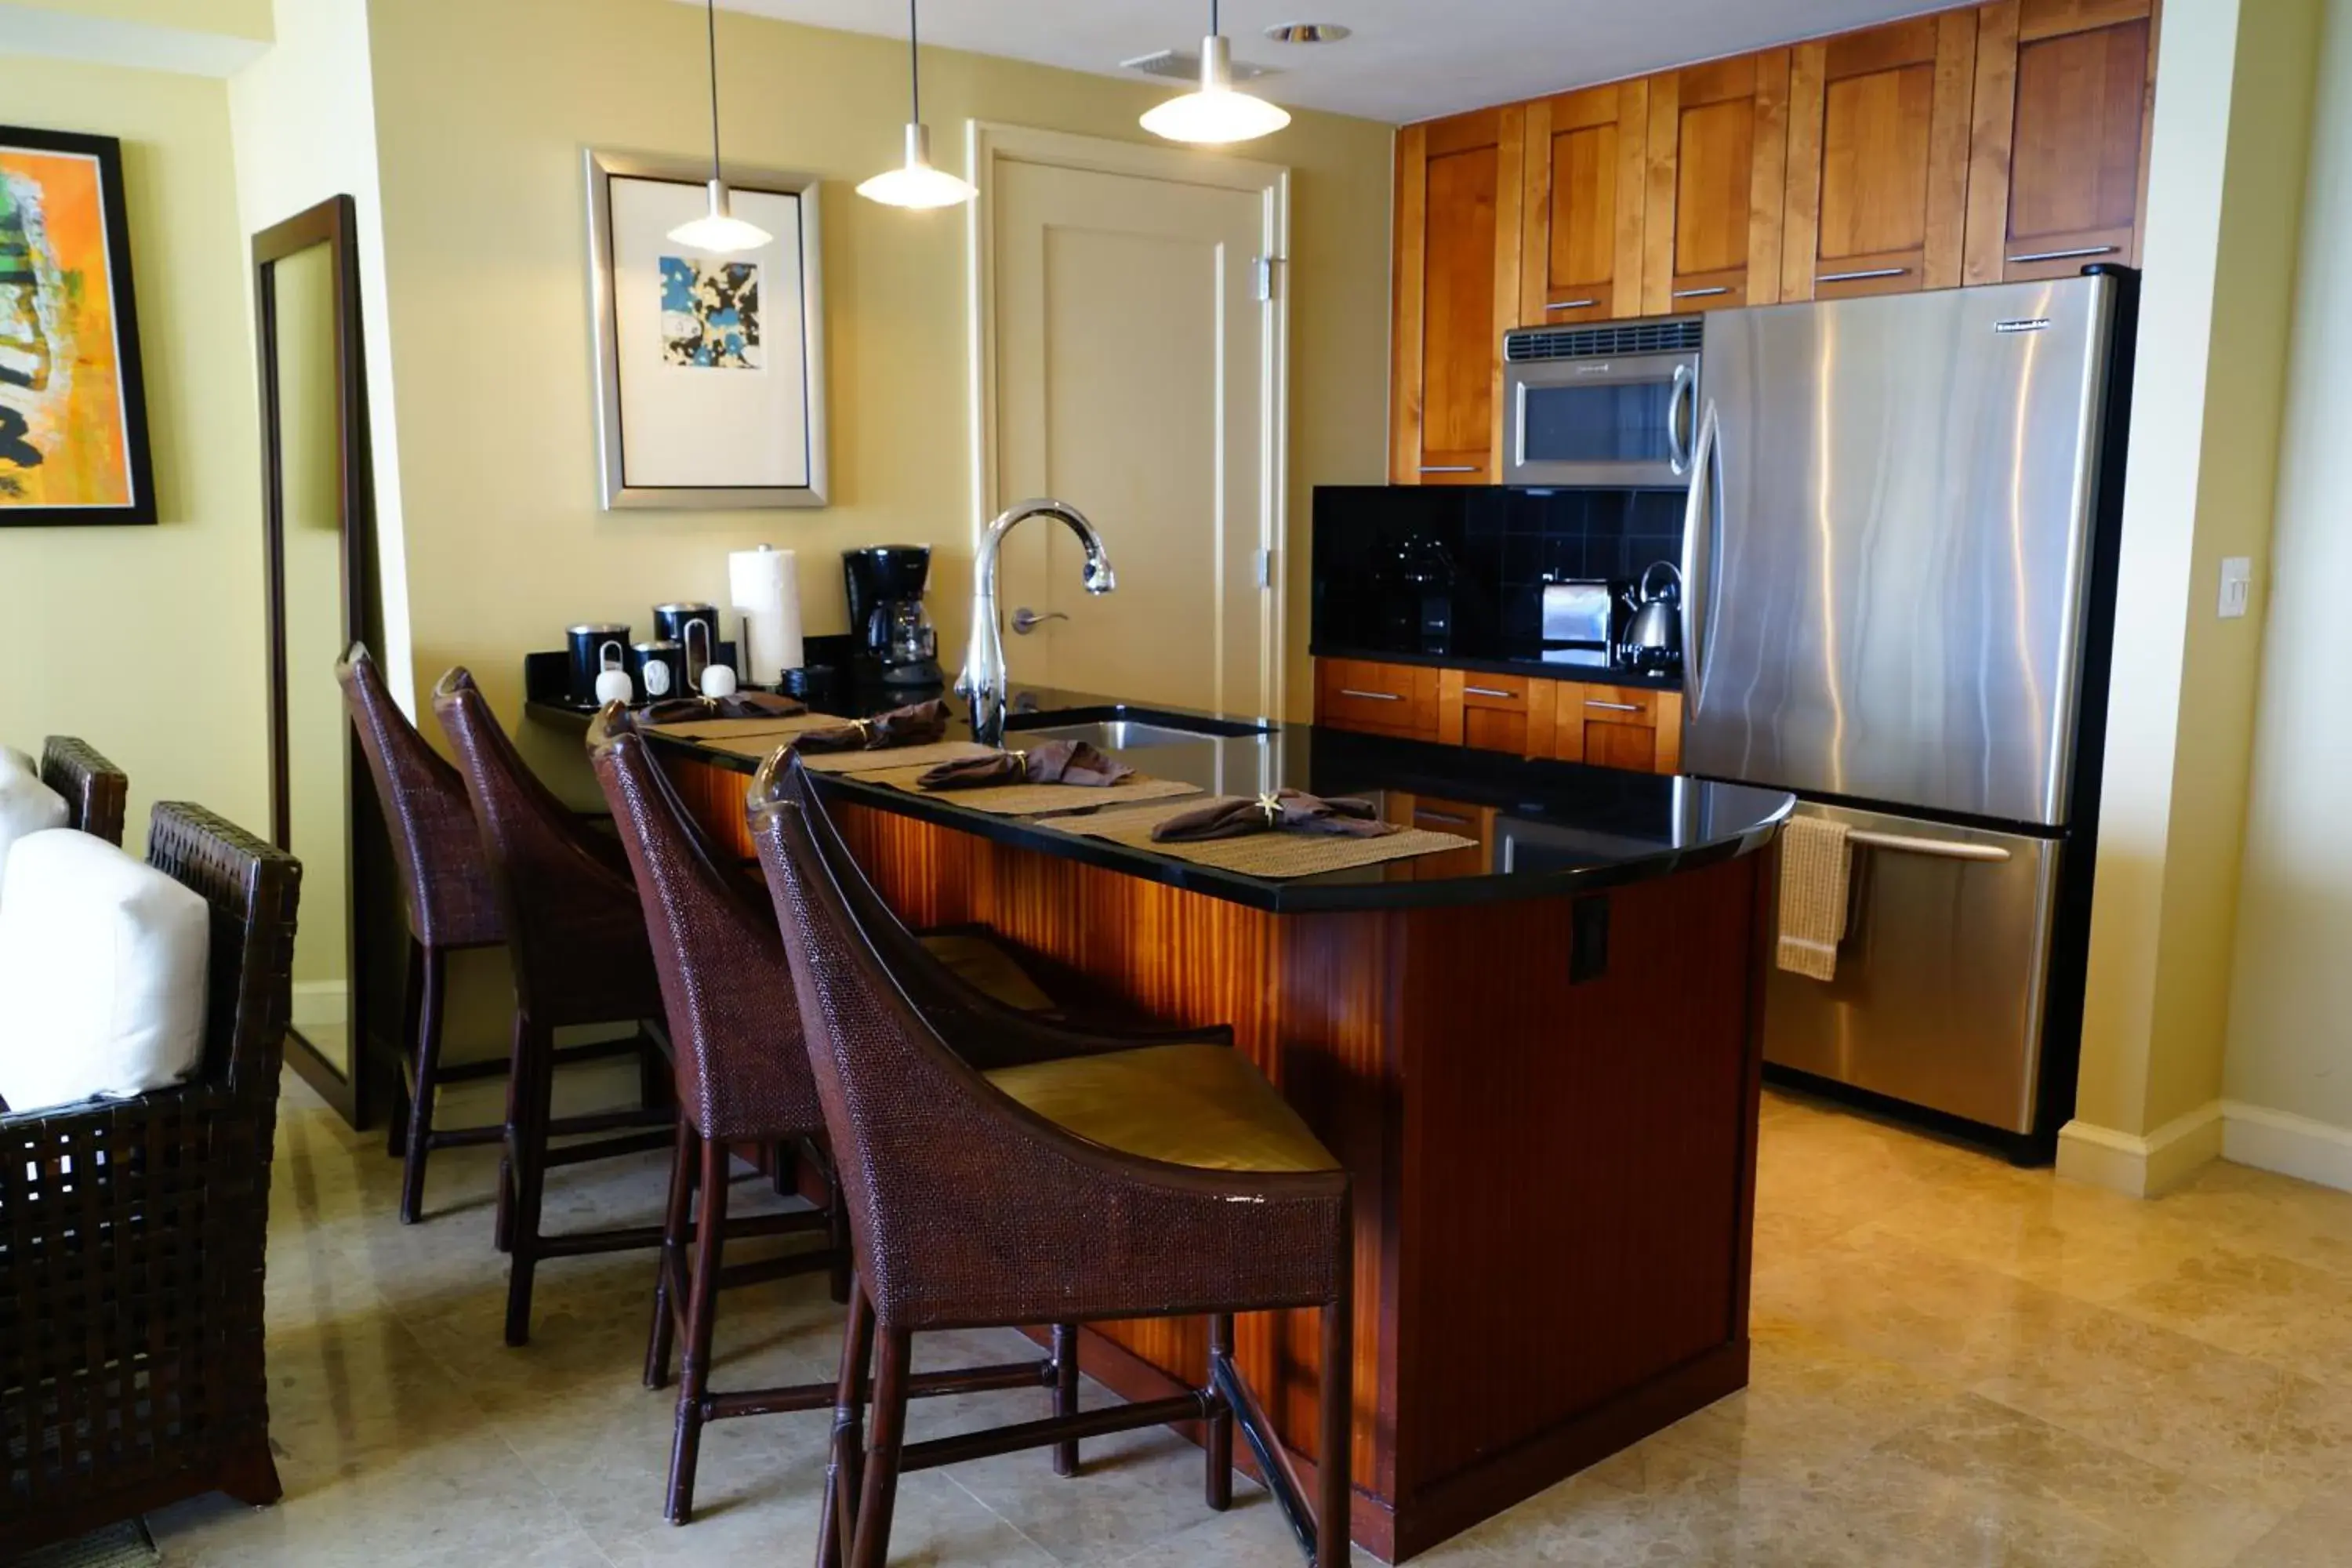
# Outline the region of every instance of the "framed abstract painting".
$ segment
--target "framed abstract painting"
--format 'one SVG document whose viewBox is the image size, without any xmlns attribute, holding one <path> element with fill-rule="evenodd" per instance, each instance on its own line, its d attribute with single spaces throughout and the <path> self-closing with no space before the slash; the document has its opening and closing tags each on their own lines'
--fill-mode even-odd
<svg viewBox="0 0 2352 1568">
<path fill-rule="evenodd" d="M 772 237 L 757 250 L 719 254 L 679 243 L 670 232 L 708 211 L 708 162 L 591 151 L 586 155 L 592 311 L 599 391 L 599 445 L 603 502 L 607 509 L 816 507 L 827 504 L 818 184 L 811 176 L 727 166 L 735 213 Z"/>
<path fill-rule="evenodd" d="M 119 142 L 113 138 L 0 127 L 0 526 L 154 523 L 157 520 Z"/>
</svg>

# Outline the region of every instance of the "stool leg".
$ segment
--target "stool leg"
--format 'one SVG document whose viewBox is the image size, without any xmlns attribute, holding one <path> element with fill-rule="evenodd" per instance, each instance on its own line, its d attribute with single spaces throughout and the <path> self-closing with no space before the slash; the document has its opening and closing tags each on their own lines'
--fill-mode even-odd
<svg viewBox="0 0 2352 1568">
<path fill-rule="evenodd" d="M 494 1246 L 501 1253 L 511 1252 L 514 1191 L 514 1151 L 528 1085 L 524 1082 L 527 1055 L 526 1022 L 519 1008 L 512 1024 L 505 1110 L 507 1137 L 501 1150 L 494 1225 Z"/>
<path fill-rule="evenodd" d="M 540 1236 L 552 1082 L 547 1059 L 552 1037 L 525 1020 L 519 1026 L 519 1041 L 509 1093 L 519 1105 L 519 1122 L 509 1122 L 509 1142 L 515 1181 L 510 1232 L 509 1283 L 505 1336 L 508 1345 L 519 1347 L 529 1342 L 531 1301 Z"/>
<path fill-rule="evenodd" d="M 1206 1459 L 1205 1496 L 1208 1508 L 1222 1512 L 1231 1508 L 1233 1490 L 1233 1458 L 1234 1415 L 1228 1407 L 1207 1421 L 1204 1446 Z M 1209 1317 L 1209 1385 L 1214 1389 L 1219 1363 L 1230 1363 L 1234 1347 L 1234 1322 L 1232 1314 L 1219 1314 Z"/>
<path fill-rule="evenodd" d="M 1052 1345 L 1055 1378 L 1053 1412 L 1055 1416 L 1071 1416 L 1078 1412 L 1078 1377 L 1079 1373 L 1076 1325 L 1058 1322 L 1052 1327 Z M 1052 1452 L 1055 1474 L 1066 1478 L 1076 1476 L 1079 1468 L 1078 1441 L 1074 1438 L 1056 1443 Z"/>
<path fill-rule="evenodd" d="M 414 1225 L 421 1218 L 423 1192 L 434 1124 L 438 1067 L 441 1051 L 446 994 L 446 958 L 437 949 L 419 948 L 417 968 L 421 973 L 415 1024 L 414 1088 L 408 1101 L 406 1149 L 400 1214 L 402 1223 Z"/>
<path fill-rule="evenodd" d="M 691 1227 L 691 1204 L 699 1154 L 699 1142 L 690 1123 L 681 1114 L 677 1125 L 661 1247 L 657 1260 L 654 1309 L 644 1381 L 646 1387 L 657 1390 L 668 1384 L 675 1325 L 672 1281 L 684 1279 L 685 1255 Z"/>
<path fill-rule="evenodd" d="M 810 1161 L 823 1173 L 827 1191 L 827 1245 L 835 1258 L 829 1274 L 830 1295 L 836 1303 L 849 1303 L 854 1287 L 849 1220 L 838 1170 L 828 1155 L 823 1155 L 813 1143 L 810 1147 Z"/>
<path fill-rule="evenodd" d="M 420 1018 L 423 948 L 412 938 L 409 942 L 404 985 L 403 1037 L 413 1051 L 420 1044 Z M 408 1142 L 406 1131 L 410 1100 L 414 1092 L 407 1081 L 399 1082 L 388 1122 L 386 1154 L 396 1159 L 404 1156 Z"/>
<path fill-rule="evenodd" d="M 878 1360 L 873 1396 L 873 1419 L 853 1548 L 847 1568 L 884 1568 L 887 1559 L 903 1445 L 911 1357 L 911 1335 L 908 1331 L 883 1328 L 878 1336 Z"/>
<path fill-rule="evenodd" d="M 842 1568 L 851 1549 L 856 1515 L 855 1500 L 862 1480 L 863 1411 L 873 1344 L 874 1321 L 871 1305 L 855 1274 L 851 1275 L 833 1430 L 819 1522 L 817 1568 Z"/>
<path fill-rule="evenodd" d="M 1336 1298 L 1322 1309 L 1321 1394 L 1319 1414 L 1317 1526 L 1317 1546 L 1312 1568 L 1346 1568 L 1350 1560 L 1351 1447 L 1353 1406 L 1353 1328 L 1352 1239 L 1343 1216 Z"/>
<path fill-rule="evenodd" d="M 673 1524 L 685 1524 L 690 1514 L 716 1313 L 719 1295 L 729 1192 L 727 1144 L 716 1140 L 700 1140 L 700 1204 L 695 1225 L 693 1269 L 688 1290 L 686 1341 L 680 1379 L 667 1516 Z"/>
</svg>

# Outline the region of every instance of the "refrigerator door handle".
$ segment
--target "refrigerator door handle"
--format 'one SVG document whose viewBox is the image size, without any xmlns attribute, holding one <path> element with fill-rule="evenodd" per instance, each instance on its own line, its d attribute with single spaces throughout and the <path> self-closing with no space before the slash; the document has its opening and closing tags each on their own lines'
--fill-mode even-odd
<svg viewBox="0 0 2352 1568">
<path fill-rule="evenodd" d="M 1921 855 L 1925 857 L 1988 863 L 2010 862 L 2012 852 L 2000 846 L 1979 843 L 1967 843 L 1860 830 L 1854 830 L 1847 836 L 1853 845 L 1887 851 Z"/>
<path fill-rule="evenodd" d="M 1715 504 L 1714 481 L 1719 470 L 1719 423 L 1717 405 L 1711 399 L 1705 407 L 1690 464 L 1691 475 L 1683 531 L 1681 617 L 1687 720 L 1696 717 L 1704 700 L 1703 635 L 1713 594 L 1712 572 L 1720 546 L 1721 508 Z"/>
</svg>

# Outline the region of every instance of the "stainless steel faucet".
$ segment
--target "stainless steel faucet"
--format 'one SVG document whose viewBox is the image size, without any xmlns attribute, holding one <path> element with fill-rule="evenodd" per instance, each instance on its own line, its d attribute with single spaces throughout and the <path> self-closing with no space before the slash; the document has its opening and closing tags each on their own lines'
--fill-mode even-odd
<svg viewBox="0 0 2352 1568">
<path fill-rule="evenodd" d="M 981 543 L 974 567 L 974 593 L 967 658 L 955 690 L 971 704 L 972 726 L 976 738 L 987 744 L 1001 743 L 1007 681 L 997 594 L 997 575 L 1003 538 L 1016 525 L 1029 517 L 1042 515 L 1060 519 L 1077 537 L 1084 550 L 1083 585 L 1090 595 L 1113 592 L 1117 582 L 1099 533 L 1085 514 L 1064 501 L 1040 498 L 1016 503 L 993 521 Z"/>
</svg>

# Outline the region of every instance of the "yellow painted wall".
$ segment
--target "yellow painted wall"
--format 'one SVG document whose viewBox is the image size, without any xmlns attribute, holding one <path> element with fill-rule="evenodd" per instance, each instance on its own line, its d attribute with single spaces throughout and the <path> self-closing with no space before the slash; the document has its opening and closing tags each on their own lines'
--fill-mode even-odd
<svg viewBox="0 0 2352 1568">
<path fill-rule="evenodd" d="M 798 551 L 809 630 L 845 630 L 837 558 L 844 546 L 907 540 L 939 547 L 931 599 L 949 660 L 961 645 L 974 508 L 970 474 L 966 244 L 962 213 L 909 214 L 860 201 L 851 187 L 900 156 L 907 59 L 903 44 L 720 13 L 728 156 L 823 176 L 834 506 L 823 511 L 606 514 L 598 508 L 581 151 L 590 146 L 695 154 L 708 146 L 703 17 L 667 0 L 402 0 L 371 8 L 412 627 L 419 692 L 452 663 L 470 664 L 508 715 L 518 711 L 522 654 L 559 646 L 563 626 L 588 617 L 646 625 L 654 602 L 724 596 L 727 552 L 765 541 Z M 1380 481 L 1384 467 L 1391 129 L 1367 121 L 1307 113 L 1247 153 L 1293 168 L 1289 703 L 1310 708 L 1306 573 L 1312 484 Z M 925 106 L 943 163 L 961 167 L 968 117 L 1144 142 L 1135 118 L 1169 89 L 942 50 L 925 55 Z M 540 737 L 533 759 L 551 763 L 578 743 Z"/>
<path fill-rule="evenodd" d="M 79 733 L 127 769 L 131 782 L 132 846 L 143 845 L 146 810 L 158 798 L 196 799 L 257 831 L 267 831 L 257 416 L 226 86 L 215 79 L 0 55 L 8 122 L 121 137 L 162 526 L 154 528 L 0 529 L 0 633 L 10 653 L 0 677 L 0 739 L 33 750 L 47 732 Z"/>
<path fill-rule="evenodd" d="M 2077 1121 L 2134 1138 L 2209 1106 L 2220 1094 L 2254 697 L 2259 675 L 2260 584 L 2265 578 L 2320 0 L 2213 0 L 2167 9 L 2161 50 L 2110 721 Z M 2227 622 L 2215 617 L 2220 562 L 2227 554 L 2256 560 L 2256 616 Z"/>
<path fill-rule="evenodd" d="M 2287 414 L 2281 447 L 2271 596 L 2241 891 L 2226 1084 L 2231 1100 L 2335 1129 L 2342 1172 L 2352 1172 L 2352 834 L 2346 831 L 2344 803 L 2352 791 L 2352 710 L 2343 694 L 2352 654 L 2352 527 L 2347 527 L 2347 497 L 2352 497 L 2352 444 L 2346 440 L 2342 415 L 2352 394 L 2352 304 L 2343 290 L 2340 260 L 2352 237 L 2352 0 L 2329 0 L 2297 295 Z"/>
</svg>

